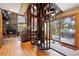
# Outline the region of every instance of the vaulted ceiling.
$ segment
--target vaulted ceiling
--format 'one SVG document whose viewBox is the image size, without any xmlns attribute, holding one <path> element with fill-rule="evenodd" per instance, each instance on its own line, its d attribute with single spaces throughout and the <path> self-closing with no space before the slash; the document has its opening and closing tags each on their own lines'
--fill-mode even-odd
<svg viewBox="0 0 79 59">
<path fill-rule="evenodd" d="M 19 13 L 20 7 L 21 7 L 21 3 L 0 3 L 0 8 L 10 11 L 12 11 L 18 13 Z"/>
<path fill-rule="evenodd" d="M 57 6 L 63 11 L 64 11 L 74 8 L 79 7 L 79 3 L 56 3 Z"/>
<path fill-rule="evenodd" d="M 18 13 L 23 15 L 27 9 L 28 5 L 30 4 L 28 3 L 0 3 L 0 8 L 11 11 Z M 79 3 L 54 3 L 63 11 L 64 11 L 77 7 L 79 7 Z"/>
<path fill-rule="evenodd" d="M 21 4 L 21 5 L 19 13 L 23 15 L 24 15 L 29 5 L 28 3 L 25 3 Z"/>
<path fill-rule="evenodd" d="M 20 14 L 22 14 L 22 16 L 25 12 L 28 6 L 28 4 L 26 3 L 0 3 L 0 8 L 3 9 L 14 12 Z"/>
</svg>

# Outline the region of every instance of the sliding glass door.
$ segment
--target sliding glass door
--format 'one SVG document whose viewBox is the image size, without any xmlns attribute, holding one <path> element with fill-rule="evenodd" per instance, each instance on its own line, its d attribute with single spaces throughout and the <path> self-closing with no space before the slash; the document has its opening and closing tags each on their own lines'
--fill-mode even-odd
<svg viewBox="0 0 79 59">
<path fill-rule="evenodd" d="M 75 37 L 74 39 L 75 31 L 75 21 L 73 16 L 71 17 L 67 17 L 59 20 L 55 20 L 51 21 L 50 28 L 52 39 L 54 42 L 60 42 L 65 43 L 70 45 L 74 45 L 74 43 Z"/>
<path fill-rule="evenodd" d="M 74 41 L 75 39 L 74 38 L 75 30 L 74 26 L 75 28 L 75 19 L 74 21 L 73 17 L 66 17 L 68 18 L 61 19 L 60 22 L 60 34 L 61 42 L 68 43 L 66 44 L 74 45 Z"/>
</svg>

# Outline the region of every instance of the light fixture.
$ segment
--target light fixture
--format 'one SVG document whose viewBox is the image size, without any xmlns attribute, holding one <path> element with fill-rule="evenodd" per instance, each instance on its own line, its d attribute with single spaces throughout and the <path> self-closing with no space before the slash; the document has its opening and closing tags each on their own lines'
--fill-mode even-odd
<svg viewBox="0 0 79 59">
<path fill-rule="evenodd" d="M 6 24 L 9 24 L 9 21 L 7 21 Z"/>
</svg>

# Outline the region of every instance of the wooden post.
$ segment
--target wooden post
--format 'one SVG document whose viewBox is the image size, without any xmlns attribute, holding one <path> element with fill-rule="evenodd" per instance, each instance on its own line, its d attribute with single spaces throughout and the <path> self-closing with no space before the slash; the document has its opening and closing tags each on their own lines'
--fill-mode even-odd
<svg viewBox="0 0 79 59">
<path fill-rule="evenodd" d="M 38 35 L 36 36 L 38 36 L 38 40 L 42 41 L 41 42 L 41 49 L 42 47 L 43 40 L 42 37 L 42 11 L 41 4 L 38 4 L 38 6 L 37 13 L 38 11 L 37 18 L 37 31 Z"/>
<path fill-rule="evenodd" d="M 75 48 L 78 49 L 79 49 L 79 14 L 78 12 L 75 16 L 75 32 L 76 30 L 75 37 Z"/>
<path fill-rule="evenodd" d="M 0 10 L 0 49 L 2 46 L 2 14 Z"/>
</svg>

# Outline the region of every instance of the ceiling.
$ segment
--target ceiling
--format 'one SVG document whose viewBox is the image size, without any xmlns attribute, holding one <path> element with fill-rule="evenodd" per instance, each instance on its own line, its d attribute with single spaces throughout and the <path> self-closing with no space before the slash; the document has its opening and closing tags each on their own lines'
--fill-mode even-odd
<svg viewBox="0 0 79 59">
<path fill-rule="evenodd" d="M 19 13 L 20 7 L 21 7 L 21 3 L 0 3 L 0 8 L 11 11 L 18 13 Z"/>
<path fill-rule="evenodd" d="M 64 11 L 74 8 L 79 7 L 79 3 L 56 3 L 57 6 L 63 11 Z"/>
<path fill-rule="evenodd" d="M 29 5 L 28 3 L 23 3 L 21 6 L 19 13 L 22 15 L 24 15 Z"/>
<path fill-rule="evenodd" d="M 26 3 L 0 3 L 0 8 L 10 11 L 20 14 L 22 14 L 22 16 L 25 12 L 28 6 L 28 4 Z"/>
<path fill-rule="evenodd" d="M 24 15 L 24 14 L 26 11 L 29 4 L 27 3 L 0 3 L 0 8 L 11 11 Z M 63 11 L 65 11 L 79 6 L 79 3 L 54 3 Z"/>
</svg>

